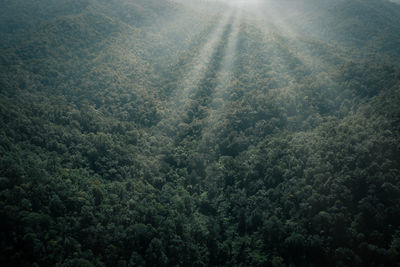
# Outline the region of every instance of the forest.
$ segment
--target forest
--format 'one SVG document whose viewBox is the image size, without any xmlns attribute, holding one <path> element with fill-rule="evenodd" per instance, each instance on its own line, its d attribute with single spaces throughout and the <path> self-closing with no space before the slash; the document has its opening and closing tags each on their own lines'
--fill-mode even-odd
<svg viewBox="0 0 400 267">
<path fill-rule="evenodd" d="M 0 266 L 116 266 L 200 266 L 400 266 L 400 2 L 385 0 L 46 0 L 0 0 Z"/>
</svg>

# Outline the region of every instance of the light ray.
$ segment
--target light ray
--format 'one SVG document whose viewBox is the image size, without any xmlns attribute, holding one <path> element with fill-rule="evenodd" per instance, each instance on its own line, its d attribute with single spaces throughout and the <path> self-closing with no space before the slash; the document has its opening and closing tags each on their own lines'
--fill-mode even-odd
<svg viewBox="0 0 400 267">
<path fill-rule="evenodd" d="M 208 116 L 202 128 L 202 138 L 200 143 L 204 145 L 204 147 L 209 147 L 209 140 L 213 140 L 212 131 L 213 127 L 217 125 L 224 115 L 224 111 L 226 104 L 226 100 L 224 99 L 229 92 L 229 87 L 234 77 L 234 69 L 238 56 L 238 40 L 243 13 L 243 10 L 237 10 L 232 22 L 230 35 L 229 35 L 222 62 L 216 78 L 216 85 L 209 108 Z"/>
<path fill-rule="evenodd" d="M 323 89 L 325 94 L 329 95 L 331 100 L 334 102 L 336 98 L 335 92 L 332 88 L 333 81 L 331 73 L 335 73 L 337 64 L 327 61 L 312 50 L 315 44 L 317 48 L 321 43 L 300 30 L 296 25 L 293 25 L 292 16 L 301 17 L 296 15 L 294 10 L 279 9 L 279 7 L 271 4 L 261 9 L 252 11 L 255 18 L 254 25 L 269 38 L 274 45 L 272 46 L 283 55 L 272 53 L 270 59 L 273 66 L 273 74 L 277 80 L 285 80 L 282 86 L 275 90 L 271 90 L 268 94 L 272 97 L 279 97 L 281 101 L 286 101 L 287 103 L 296 102 L 299 96 L 303 99 L 309 99 L 310 108 L 314 108 L 312 99 L 307 96 L 311 91 L 307 88 L 314 84 L 318 87 Z M 301 77 L 308 78 L 307 87 L 303 88 L 298 80 L 298 76 L 295 72 L 299 70 L 306 70 L 310 75 Z M 335 59 L 346 63 L 345 59 L 336 56 Z M 296 108 L 296 114 L 301 114 L 303 111 Z M 322 44 L 326 46 L 330 44 Z M 285 14 L 281 13 L 288 12 Z"/>
<path fill-rule="evenodd" d="M 237 57 L 238 36 L 239 34 L 242 17 L 242 11 L 238 9 L 237 13 L 239 14 L 235 14 L 234 20 L 231 26 L 231 32 L 228 38 L 224 57 L 219 71 L 217 77 L 217 81 L 214 96 L 210 106 L 212 113 L 216 113 L 219 109 L 217 106 L 216 102 L 219 102 L 219 99 L 222 99 L 229 89 L 229 82 L 233 79 L 234 73 L 234 68 Z M 225 101 L 221 101 L 222 103 Z"/>
<path fill-rule="evenodd" d="M 192 62 L 189 67 L 189 71 L 184 75 L 182 80 L 179 84 L 171 100 L 171 104 L 176 108 L 170 109 L 173 114 L 168 114 L 170 120 L 177 122 L 184 109 L 187 102 L 191 93 L 193 93 L 198 87 L 200 83 L 204 78 L 205 76 L 213 56 L 221 40 L 232 14 L 232 10 L 228 10 L 219 21 L 206 44 L 203 46 L 198 54 Z"/>
</svg>

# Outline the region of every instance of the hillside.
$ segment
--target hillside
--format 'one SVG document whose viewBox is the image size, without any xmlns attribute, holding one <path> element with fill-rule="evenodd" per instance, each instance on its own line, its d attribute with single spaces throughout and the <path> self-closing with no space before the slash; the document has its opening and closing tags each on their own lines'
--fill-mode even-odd
<svg viewBox="0 0 400 267">
<path fill-rule="evenodd" d="M 400 4 L 383 0 L 188 1 L 156 0 L 73 0 L 17 1 L 0 0 L 0 218 L 0 266 L 398 266 L 400 256 Z"/>
</svg>

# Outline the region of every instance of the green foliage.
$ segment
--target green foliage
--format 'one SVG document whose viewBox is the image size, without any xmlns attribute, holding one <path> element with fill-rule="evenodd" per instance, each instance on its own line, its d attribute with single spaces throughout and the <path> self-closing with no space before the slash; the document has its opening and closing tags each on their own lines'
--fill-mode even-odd
<svg viewBox="0 0 400 267">
<path fill-rule="evenodd" d="M 247 13 L 235 31 L 233 16 L 220 29 L 221 37 L 205 55 L 226 7 L 219 5 L 187 6 L 176 2 L 156 0 L 71 0 L 48 1 L 2 1 L 0 15 L 0 266 L 397 266 L 400 259 L 400 55 L 398 51 L 400 7 L 386 1 L 325 1 L 303 0 L 289 8 L 284 2 L 276 4 L 285 10 L 282 19 L 295 34 L 286 32 L 270 21 L 260 26 Z M 234 50 L 230 38 L 236 32 L 237 40 Z"/>
</svg>

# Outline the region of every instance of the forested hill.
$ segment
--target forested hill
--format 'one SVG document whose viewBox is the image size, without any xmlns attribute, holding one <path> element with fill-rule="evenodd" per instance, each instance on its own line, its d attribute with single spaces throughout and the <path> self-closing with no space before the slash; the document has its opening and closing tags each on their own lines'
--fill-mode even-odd
<svg viewBox="0 0 400 267">
<path fill-rule="evenodd" d="M 400 258 L 400 5 L 387 0 L 251 0 L 247 1 L 165 0 L 0 0 L 0 266 L 342 266 L 399 266 Z"/>
</svg>

